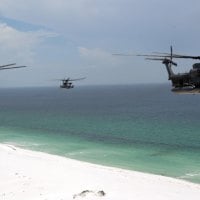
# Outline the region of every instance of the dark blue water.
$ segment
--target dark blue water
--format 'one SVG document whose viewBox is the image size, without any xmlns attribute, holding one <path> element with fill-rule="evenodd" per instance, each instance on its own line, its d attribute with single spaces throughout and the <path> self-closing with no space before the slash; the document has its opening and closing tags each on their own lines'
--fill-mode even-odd
<svg viewBox="0 0 200 200">
<path fill-rule="evenodd" d="M 46 152 L 95 163 L 158 174 L 180 178 L 190 181 L 200 183 L 200 122 L 199 118 L 200 114 L 200 95 L 178 95 L 171 93 L 169 85 L 134 85 L 132 86 L 113 86 L 79 87 L 69 90 L 54 88 L 34 88 L 0 89 L 0 142 L 15 144 L 22 147 Z"/>
</svg>

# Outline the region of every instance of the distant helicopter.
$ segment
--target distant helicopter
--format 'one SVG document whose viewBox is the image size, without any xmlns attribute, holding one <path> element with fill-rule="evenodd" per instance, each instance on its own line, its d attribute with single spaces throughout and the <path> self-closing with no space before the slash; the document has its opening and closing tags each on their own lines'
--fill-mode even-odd
<svg viewBox="0 0 200 200">
<path fill-rule="evenodd" d="M 200 60 L 200 56 L 191 56 L 175 54 L 173 52 L 172 45 L 170 48 L 170 53 L 164 53 L 156 52 L 155 54 L 147 55 L 134 55 L 137 56 L 144 56 L 148 60 L 162 61 L 162 62 L 166 67 L 168 74 L 168 80 L 171 80 L 173 89 L 172 87 L 171 91 L 180 94 L 200 94 L 200 63 L 194 63 L 192 69 L 191 68 L 189 72 L 175 74 L 172 69 L 172 65 L 177 67 L 177 63 L 173 62 L 173 58 L 192 59 Z M 132 55 L 120 54 L 113 54 L 116 55 L 121 55 L 130 56 Z"/>
<path fill-rule="evenodd" d="M 15 68 L 23 68 L 28 66 L 13 66 L 13 65 L 16 65 L 16 63 L 11 63 L 11 64 L 2 65 L 0 66 L 0 70 L 15 69 Z M 12 66 L 12 67 L 11 67 Z"/>
<path fill-rule="evenodd" d="M 70 89 L 74 88 L 74 86 L 72 82 L 75 81 L 82 80 L 86 78 L 84 77 L 85 78 L 71 79 L 69 78 L 65 79 L 61 79 L 62 83 L 61 82 L 60 88 Z"/>
</svg>

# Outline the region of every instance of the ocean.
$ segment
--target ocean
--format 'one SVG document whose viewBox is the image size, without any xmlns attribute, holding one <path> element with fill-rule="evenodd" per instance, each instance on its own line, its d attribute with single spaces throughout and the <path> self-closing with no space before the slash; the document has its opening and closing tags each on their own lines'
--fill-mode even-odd
<svg viewBox="0 0 200 200">
<path fill-rule="evenodd" d="M 41 88 L 16 88 L 0 89 L 0 143 L 12 144 L 23 148 L 50 153 L 88 162 L 127 169 L 173 177 L 197 183 L 200 183 L 200 95 L 178 95 L 171 92 L 170 84 L 153 84 L 145 85 L 102 86 L 82 86 L 69 90 L 51 87 Z"/>
</svg>

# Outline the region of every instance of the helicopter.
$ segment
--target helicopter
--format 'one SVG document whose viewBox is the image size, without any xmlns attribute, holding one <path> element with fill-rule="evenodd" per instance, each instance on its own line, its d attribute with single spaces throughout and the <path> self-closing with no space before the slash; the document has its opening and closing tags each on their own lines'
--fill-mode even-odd
<svg viewBox="0 0 200 200">
<path fill-rule="evenodd" d="M 60 80 L 62 81 L 60 87 L 61 88 L 70 89 L 74 88 L 74 86 L 72 82 L 75 81 L 82 80 L 86 78 L 85 77 L 81 78 L 75 79 L 66 78 L 68 79 L 65 78 Z"/>
<path fill-rule="evenodd" d="M 172 69 L 172 66 L 177 66 L 178 64 L 172 60 L 175 59 L 193 59 L 200 60 L 200 56 L 190 56 L 186 55 L 174 54 L 173 52 L 172 45 L 170 48 L 170 53 L 162 53 L 158 52 L 148 55 L 143 54 L 135 55 L 136 56 L 142 56 L 146 57 L 147 60 L 162 61 L 162 64 L 164 64 L 166 68 L 168 75 L 168 80 L 170 80 L 172 84 L 172 88 L 171 91 L 178 94 L 200 94 L 200 63 L 194 63 L 192 67 L 189 72 L 181 73 L 174 73 Z M 116 55 L 120 55 L 131 56 L 130 54 L 113 54 Z"/>
<path fill-rule="evenodd" d="M 10 64 L 2 65 L 0 66 L 0 70 L 5 70 L 10 69 L 21 68 L 28 67 L 26 66 L 13 66 L 17 64 L 16 63 L 12 63 Z"/>
</svg>

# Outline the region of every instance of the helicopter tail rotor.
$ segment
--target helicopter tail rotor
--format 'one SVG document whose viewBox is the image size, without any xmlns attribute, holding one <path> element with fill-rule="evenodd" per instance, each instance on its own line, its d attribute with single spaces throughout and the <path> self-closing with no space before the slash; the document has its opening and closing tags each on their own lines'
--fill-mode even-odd
<svg viewBox="0 0 200 200">
<path fill-rule="evenodd" d="M 148 60 L 161 61 L 162 61 L 163 64 L 166 64 L 170 63 L 172 65 L 177 66 L 177 63 L 173 62 L 171 59 L 165 58 L 148 58 L 148 57 L 144 59 Z"/>
<path fill-rule="evenodd" d="M 170 47 L 170 53 L 160 53 L 150 54 L 150 55 L 148 54 L 144 55 L 146 54 L 140 55 L 142 54 L 136 56 L 142 56 L 147 57 L 144 59 L 148 60 L 161 61 L 162 61 L 163 64 L 169 64 L 170 68 L 172 65 L 177 66 L 177 63 L 173 62 L 173 49 L 171 45 Z"/>
<path fill-rule="evenodd" d="M 170 66 L 175 65 L 173 66 L 177 66 L 177 63 L 173 62 L 172 58 L 173 60 L 173 49 L 171 45 L 170 47 L 170 61 L 169 59 Z M 164 61 L 163 62 L 164 64 Z"/>
<path fill-rule="evenodd" d="M 172 61 L 173 55 L 172 57 L 173 54 L 173 50 L 171 45 L 170 47 L 170 55 L 171 64 L 172 66 Z"/>
</svg>

